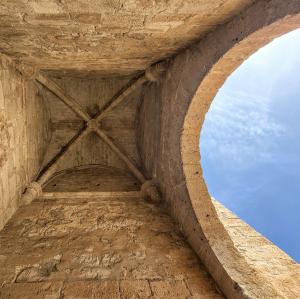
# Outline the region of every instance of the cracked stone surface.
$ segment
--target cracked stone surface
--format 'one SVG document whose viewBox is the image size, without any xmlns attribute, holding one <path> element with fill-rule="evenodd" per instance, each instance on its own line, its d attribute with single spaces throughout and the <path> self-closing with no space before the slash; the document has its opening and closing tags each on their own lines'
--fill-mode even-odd
<svg viewBox="0 0 300 299">
<path fill-rule="evenodd" d="M 31 179 L 35 176 L 41 165 L 51 136 L 49 125 L 49 116 L 46 109 L 44 100 L 39 93 L 37 87 L 31 82 L 23 80 L 22 76 L 18 73 L 9 59 L 0 54 L 0 230 L 17 209 L 19 199 L 26 186 L 30 184 Z M 0 8 L 0 15 L 3 13 Z"/>
<path fill-rule="evenodd" d="M 84 199 L 55 199 L 50 201 L 38 199 L 28 206 L 21 207 L 0 233 L 0 298 L 138 298 L 205 298 L 223 298 L 216 288 L 215 284 L 186 242 L 170 218 L 161 207 L 146 202 L 139 198 L 120 198 Z"/>
</svg>

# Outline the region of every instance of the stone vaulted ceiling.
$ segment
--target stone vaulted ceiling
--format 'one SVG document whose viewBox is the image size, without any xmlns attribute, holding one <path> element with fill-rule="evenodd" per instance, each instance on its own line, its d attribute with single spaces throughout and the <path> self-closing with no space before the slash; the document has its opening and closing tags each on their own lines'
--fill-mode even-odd
<svg viewBox="0 0 300 299">
<path fill-rule="evenodd" d="M 223 298 L 217 285 L 227 298 L 300 298 L 299 265 L 221 206 L 216 210 L 204 181 L 199 161 L 199 140 L 200 128 L 215 93 L 234 68 L 254 51 L 281 34 L 300 27 L 300 0 L 0 0 L 0 258 L 0 298 L 21 299 L 72 298 Z"/>
<path fill-rule="evenodd" d="M 6 54 L 16 60 L 34 64 L 45 70 L 72 72 L 72 74 L 85 71 L 96 72 L 105 75 L 126 75 L 145 69 L 151 64 L 169 56 L 212 30 L 215 26 L 224 22 L 254 1 L 250 0 L 121 0 L 74 0 L 1 0 L 0 5 L 0 52 Z"/>
</svg>

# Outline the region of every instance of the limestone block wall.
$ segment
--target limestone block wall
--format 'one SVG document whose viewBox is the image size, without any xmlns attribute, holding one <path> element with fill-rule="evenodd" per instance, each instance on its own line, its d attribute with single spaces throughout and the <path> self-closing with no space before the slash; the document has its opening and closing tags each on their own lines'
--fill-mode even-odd
<svg viewBox="0 0 300 299">
<path fill-rule="evenodd" d="M 30 81 L 26 81 L 16 70 L 14 66 L 8 58 L 0 55 L 0 230 L 17 209 L 19 198 L 29 182 L 33 179 L 39 170 L 43 161 L 44 155 L 49 139 L 48 114 L 44 104 L 43 98 L 39 95 L 37 87 Z"/>
<path fill-rule="evenodd" d="M 166 204 L 190 243 L 207 267 L 226 295 L 230 298 L 282 298 L 281 291 L 262 274 L 259 268 L 250 264 L 243 254 L 238 250 L 222 224 L 212 203 L 203 178 L 200 165 L 199 138 L 201 127 L 210 104 L 219 88 L 231 72 L 245 60 L 249 55 L 274 38 L 300 26 L 299 19 L 300 8 L 299 1 L 291 0 L 284 2 L 277 0 L 270 1 L 259 1 L 229 22 L 209 34 L 199 42 L 181 52 L 170 60 L 168 70 L 160 85 L 160 91 L 154 91 L 149 85 L 145 91 L 146 96 L 141 109 L 139 127 L 139 145 L 144 166 L 149 175 L 154 177 L 160 189 Z M 288 287 L 296 291 L 296 286 L 291 279 Z M 289 293 L 285 298 L 293 298 L 293 293 Z"/>
<path fill-rule="evenodd" d="M 84 197 L 63 199 L 38 199 L 29 205 L 21 207 L 0 233 L 0 251 L 0 298 L 7 298 L 80 299 L 101 298 L 114 299 L 118 298 L 127 299 L 139 298 L 152 299 L 184 299 L 209 298 L 220 299 L 224 298 L 218 290 L 214 282 L 173 223 L 172 219 L 158 206 L 146 202 L 140 198 L 124 198 L 120 197 L 104 198 L 93 198 Z"/>
<path fill-rule="evenodd" d="M 155 179 L 158 175 L 159 163 L 160 154 L 159 156 L 161 134 L 161 130 L 162 120 L 164 117 L 162 114 L 162 82 L 157 82 L 153 83 L 149 83 L 145 86 L 142 99 L 142 103 L 140 107 L 139 113 L 139 117 L 137 133 L 138 139 L 138 146 L 141 158 L 143 162 L 144 171 L 147 177 Z"/>
<path fill-rule="evenodd" d="M 266 279 L 270 281 L 279 289 L 283 296 L 295 298 L 300 294 L 300 265 L 296 263 L 293 259 L 249 225 L 243 221 L 229 210 L 223 206 L 220 202 L 213 200 L 213 202 L 220 220 L 227 230 L 236 247 L 246 259 L 249 264 L 259 270 Z M 292 283 L 295 287 L 291 289 L 291 285 Z"/>
</svg>

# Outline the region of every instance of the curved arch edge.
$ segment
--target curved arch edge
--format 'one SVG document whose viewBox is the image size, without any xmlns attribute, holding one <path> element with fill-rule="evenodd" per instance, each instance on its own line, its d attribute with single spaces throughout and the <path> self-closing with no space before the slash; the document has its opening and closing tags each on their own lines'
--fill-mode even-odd
<svg viewBox="0 0 300 299">
<path fill-rule="evenodd" d="M 237 251 L 231 239 L 217 215 L 204 181 L 200 164 L 199 147 L 199 140 L 201 128 L 210 105 L 214 97 L 229 75 L 246 59 L 254 52 L 277 37 L 288 32 L 300 27 L 299 3 L 288 1 L 284 5 L 278 1 L 263 1 L 254 5 L 241 15 L 226 25 L 225 33 L 223 27 L 218 29 L 195 47 L 200 49 L 214 42 L 223 33 L 226 37 L 222 54 L 218 48 L 211 51 L 213 59 L 208 72 L 204 75 L 196 92 L 191 101 L 184 121 L 181 139 L 181 153 L 188 192 L 196 217 L 211 248 L 221 265 L 230 278 L 240 286 L 244 294 L 253 298 L 260 298 L 265 296 L 291 298 L 299 291 L 297 285 L 291 281 L 291 290 L 281 288 L 265 278 L 253 264 L 250 265 L 243 255 Z M 233 295 L 229 285 L 224 283 L 218 275 L 220 270 L 216 269 L 219 265 L 208 262 L 206 266 L 229 298 Z M 258 288 L 261 295 L 257 295 Z M 256 17 L 255 22 L 250 22 Z"/>
<path fill-rule="evenodd" d="M 300 26 L 300 2 L 295 0 L 282 1 L 278 0 L 262 0 L 255 3 L 228 23 L 219 27 L 191 47 L 181 52 L 171 60 L 165 76 L 155 90 L 150 86 L 145 87 L 144 96 L 139 123 L 140 151 L 144 166 L 148 173 L 158 184 L 167 207 L 175 219 L 191 245 L 211 274 L 225 295 L 229 298 L 294 298 L 297 291 L 294 285 L 285 294 L 276 286 L 251 265 L 244 258 L 238 251 L 220 220 L 210 197 L 203 179 L 200 165 L 199 138 L 202 123 L 213 99 L 218 90 L 230 73 L 246 59 L 253 52 L 276 37 Z"/>
</svg>

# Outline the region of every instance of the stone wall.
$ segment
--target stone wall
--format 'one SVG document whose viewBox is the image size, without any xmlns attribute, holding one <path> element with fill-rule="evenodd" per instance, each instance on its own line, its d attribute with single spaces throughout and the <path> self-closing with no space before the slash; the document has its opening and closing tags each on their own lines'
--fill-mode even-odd
<svg viewBox="0 0 300 299">
<path fill-rule="evenodd" d="M 260 271 L 265 276 L 268 281 L 271 281 L 284 297 L 295 298 L 300 294 L 300 265 L 298 264 L 284 252 L 246 223 L 223 206 L 220 202 L 213 200 L 214 205 L 221 221 L 227 230 L 236 247 L 246 259 L 249 264 Z M 294 288 L 290 288 L 291 284 L 295 286 Z"/>
<path fill-rule="evenodd" d="M 162 114 L 162 82 L 157 82 L 153 83 L 148 83 L 144 88 L 142 100 L 142 103 L 139 110 L 138 121 L 137 136 L 138 146 L 141 158 L 143 162 L 143 169 L 148 178 L 156 179 L 160 164 L 159 161 L 159 156 L 161 132 L 162 118 L 164 117 Z"/>
<path fill-rule="evenodd" d="M 300 26 L 300 1 L 290 0 L 286 2 L 274 0 L 272 1 L 259 1 L 251 7 L 225 25 L 221 26 L 200 41 L 171 59 L 168 70 L 160 85 L 160 91 L 155 91 L 149 86 L 145 92 L 148 96 L 144 100 L 141 110 L 141 118 L 139 124 L 140 148 L 144 166 L 149 175 L 152 175 L 159 186 L 170 212 L 176 220 L 192 246 L 205 264 L 226 295 L 230 298 L 239 298 L 248 296 L 252 298 L 281 298 L 280 290 L 263 276 L 259 269 L 250 264 L 241 253 L 237 250 L 219 218 L 212 203 L 203 178 L 200 165 L 199 142 L 200 131 L 205 115 L 218 89 L 231 72 L 245 60 L 249 55 L 274 38 Z M 295 289 L 295 285 L 292 281 L 288 287 Z M 156 125 L 150 127 L 149 122 Z"/>
<path fill-rule="evenodd" d="M 17 209 L 19 198 L 29 182 L 35 177 L 41 166 L 49 137 L 48 122 L 48 115 L 45 107 L 43 98 L 39 95 L 38 90 L 34 83 L 27 81 L 15 70 L 14 66 L 7 57 L 0 56 L 0 159 L 0 230 Z"/>
<path fill-rule="evenodd" d="M 93 198 L 83 197 L 77 198 L 44 200 L 40 199 L 27 206 L 22 206 L 0 233 L 0 295 L 2 299 L 16 298 L 29 299 L 33 298 L 46 299 L 88 299 L 92 298 L 123 299 L 188 299 L 209 298 L 220 299 L 224 298 L 217 289 L 216 285 L 174 224 L 171 218 L 158 206 L 146 202 L 140 198 Z"/>
</svg>

